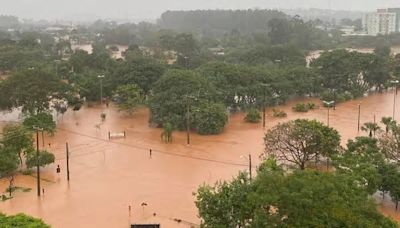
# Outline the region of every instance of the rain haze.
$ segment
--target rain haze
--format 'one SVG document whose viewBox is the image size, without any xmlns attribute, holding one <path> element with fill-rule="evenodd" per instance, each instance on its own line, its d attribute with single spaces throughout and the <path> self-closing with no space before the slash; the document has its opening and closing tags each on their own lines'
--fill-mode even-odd
<svg viewBox="0 0 400 228">
<path fill-rule="evenodd" d="M 0 0 L 0 227 L 71 228 L 103 228 L 298 227 L 365 227 L 400 228 L 400 70 L 400 0 Z"/>
<path fill-rule="evenodd" d="M 372 11 L 377 8 L 388 7 L 394 7 L 399 4 L 398 0 L 355 0 L 351 1 L 345 0 L 301 0 L 245 0 L 205 0 L 201 1 L 193 0 L 150 0 L 146 1 L 132 0 L 71 0 L 67 1 L 63 0 L 2 0 L 1 5 L 0 14 L 16 15 L 22 18 L 45 19 L 91 20 L 101 18 L 134 19 L 157 19 L 165 10 L 181 10 L 204 9 L 237 9 L 260 8 L 290 9 L 297 8 L 313 8 L 343 10 Z"/>
</svg>

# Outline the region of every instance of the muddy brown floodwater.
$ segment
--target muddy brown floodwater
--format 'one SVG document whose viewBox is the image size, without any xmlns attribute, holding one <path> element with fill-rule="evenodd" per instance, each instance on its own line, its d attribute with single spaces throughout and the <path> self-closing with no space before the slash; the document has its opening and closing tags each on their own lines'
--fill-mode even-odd
<svg viewBox="0 0 400 228">
<path fill-rule="evenodd" d="M 42 170 L 42 185 L 45 190 L 44 196 L 37 198 L 34 176 L 18 176 L 14 185 L 33 188 L 31 192 L 18 192 L 13 199 L 0 203 L 0 211 L 11 214 L 22 212 L 41 218 L 56 228 L 83 227 L 92 228 L 128 227 L 129 223 L 152 222 L 161 222 L 163 227 L 188 227 L 190 223 L 199 224 L 193 194 L 201 184 L 212 184 L 221 179 L 228 180 L 237 175 L 239 171 L 247 169 L 247 161 L 240 156 L 253 155 L 255 166 L 259 163 L 259 156 L 263 150 L 263 136 L 265 131 L 280 122 L 301 118 L 316 119 L 326 123 L 327 119 L 327 108 L 322 108 L 306 113 L 292 113 L 291 108 L 299 99 L 279 108 L 288 112 L 288 118 L 273 118 L 270 109 L 267 118 L 267 128 L 263 129 L 260 124 L 248 124 L 243 121 L 244 114 L 235 114 L 230 117 L 230 121 L 223 134 L 216 136 L 207 136 L 191 135 L 191 146 L 186 146 L 186 136 L 184 132 L 174 132 L 172 144 L 163 144 L 160 139 L 161 130 L 148 127 L 148 111 L 144 109 L 129 117 L 117 112 L 113 106 L 107 107 L 84 108 L 76 113 L 69 111 L 63 116 L 58 116 L 58 130 L 55 136 L 45 138 L 46 148 L 56 155 L 56 163 Z M 378 122 L 382 116 L 391 116 L 393 112 L 393 92 L 377 94 L 361 99 L 339 104 L 335 111 L 331 110 L 330 125 L 341 133 L 343 145 L 350 138 L 364 134 L 357 131 L 358 105 L 361 104 L 361 123 L 373 121 L 375 115 Z M 394 205 L 387 200 L 378 208 L 386 214 L 400 220 L 400 213 L 394 212 Z M 69 184 L 66 179 L 66 166 L 65 145 L 68 141 L 71 156 L 70 160 L 71 178 Z M 115 133 L 126 131 L 126 139 L 108 140 L 108 131 Z M 102 110 L 107 114 L 106 122 L 102 123 L 99 116 Z M 0 192 L 4 191 L 7 184 L 3 179 L 0 183 Z M 61 176 L 56 175 L 56 164 L 61 166 Z M 179 224 L 173 221 L 175 218 L 183 221 Z M 395 117 L 400 120 L 400 109 Z M 149 149 L 154 150 L 150 159 Z M 130 215 L 128 209 L 130 205 L 132 209 Z"/>
</svg>

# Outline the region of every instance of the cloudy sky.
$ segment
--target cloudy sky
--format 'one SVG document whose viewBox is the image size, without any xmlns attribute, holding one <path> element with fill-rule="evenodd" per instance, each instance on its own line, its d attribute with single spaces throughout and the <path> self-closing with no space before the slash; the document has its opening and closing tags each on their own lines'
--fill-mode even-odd
<svg viewBox="0 0 400 228">
<path fill-rule="evenodd" d="M 159 17 L 161 13 L 167 10 L 172 10 L 181 9 L 185 10 L 194 9 L 227 9 L 260 8 L 284 8 L 288 9 L 299 8 L 314 8 L 335 9 L 363 11 L 370 11 L 377 8 L 394 7 L 400 7 L 400 0 L 0 0 L 0 14 L 15 15 L 22 18 L 45 19 L 69 19 L 82 20 L 102 18 L 109 18 L 150 19 L 154 19 Z"/>
</svg>

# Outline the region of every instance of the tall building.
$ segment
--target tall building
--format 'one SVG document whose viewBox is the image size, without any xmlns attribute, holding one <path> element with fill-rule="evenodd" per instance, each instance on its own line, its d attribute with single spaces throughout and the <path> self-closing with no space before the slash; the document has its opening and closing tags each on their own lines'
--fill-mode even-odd
<svg viewBox="0 0 400 228">
<path fill-rule="evenodd" d="M 370 35 L 385 35 L 397 32 L 399 27 L 398 18 L 400 15 L 395 12 L 389 12 L 389 9 L 380 9 L 376 11 L 378 12 L 365 14 L 363 18 L 363 26 L 365 31 Z"/>
<path fill-rule="evenodd" d="M 400 8 L 389 8 L 388 11 L 390 13 L 396 13 L 396 32 L 400 32 Z"/>
</svg>

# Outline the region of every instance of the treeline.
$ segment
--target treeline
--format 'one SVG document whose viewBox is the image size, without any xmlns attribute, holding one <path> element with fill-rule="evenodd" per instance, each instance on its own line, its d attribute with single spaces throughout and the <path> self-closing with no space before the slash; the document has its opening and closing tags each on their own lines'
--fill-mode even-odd
<svg viewBox="0 0 400 228">
<path fill-rule="evenodd" d="M 284 13 L 274 10 L 197 10 L 193 11 L 168 11 L 162 14 L 158 24 L 163 28 L 183 32 L 205 33 L 211 36 L 221 36 L 234 30 L 239 31 L 244 34 L 249 34 L 257 32 L 263 32 L 268 31 L 268 22 L 274 18 L 284 18 L 288 17 Z"/>
</svg>

